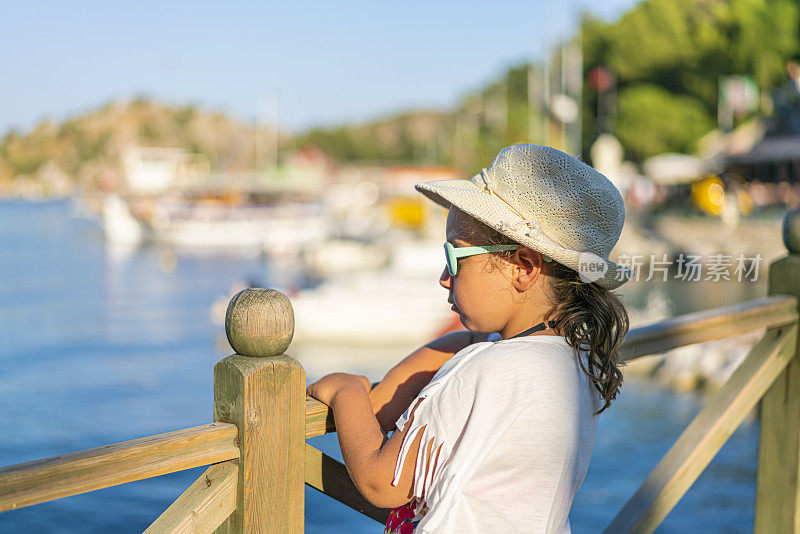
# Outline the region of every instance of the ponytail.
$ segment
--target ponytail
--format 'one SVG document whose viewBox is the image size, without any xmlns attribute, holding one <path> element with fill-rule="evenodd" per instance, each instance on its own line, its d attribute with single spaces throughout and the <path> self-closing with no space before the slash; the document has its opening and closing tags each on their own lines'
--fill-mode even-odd
<svg viewBox="0 0 800 534">
<path fill-rule="evenodd" d="M 597 413 L 603 412 L 617 396 L 623 381 L 622 373 L 619 368 L 621 363 L 619 349 L 629 328 L 629 319 L 626 309 L 618 296 L 594 283 L 585 283 L 580 280 L 578 273 L 556 262 L 549 263 L 551 274 L 551 287 L 556 304 L 546 318 L 556 323 L 555 329 L 575 350 L 582 370 L 592 382 L 605 401 L 604 405 Z M 586 365 L 579 355 L 581 350 L 587 352 Z"/>
</svg>

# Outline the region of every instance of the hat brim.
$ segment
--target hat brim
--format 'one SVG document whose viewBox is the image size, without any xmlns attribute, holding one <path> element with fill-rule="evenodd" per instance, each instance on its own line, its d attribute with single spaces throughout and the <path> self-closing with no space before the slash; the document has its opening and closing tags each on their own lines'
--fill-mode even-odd
<svg viewBox="0 0 800 534">
<path fill-rule="evenodd" d="M 531 225 L 525 220 L 483 189 L 475 181 L 458 179 L 432 181 L 416 184 L 415 189 L 436 203 L 447 209 L 455 207 L 517 242 L 548 256 L 579 273 L 583 281 L 589 283 L 593 282 L 604 288 L 611 290 L 616 289 L 632 278 L 633 270 L 591 253 L 568 249 L 556 242 L 541 231 L 541 225 Z"/>
</svg>

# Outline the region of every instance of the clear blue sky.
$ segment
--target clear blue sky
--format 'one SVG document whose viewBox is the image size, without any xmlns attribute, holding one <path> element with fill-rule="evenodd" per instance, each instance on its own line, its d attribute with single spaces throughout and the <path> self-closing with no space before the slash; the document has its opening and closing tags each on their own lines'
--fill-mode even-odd
<svg viewBox="0 0 800 534">
<path fill-rule="evenodd" d="M 0 58 L 3 74 L 0 86 L 0 135 L 12 127 L 25 131 L 45 117 L 61 120 L 115 100 L 143 94 L 168 103 L 191 103 L 253 121 L 259 99 L 277 102 L 280 127 L 296 131 L 312 126 L 363 120 L 406 109 L 448 107 L 511 65 L 543 55 L 549 45 L 573 31 L 582 8 L 610 20 L 635 4 L 635 0 L 547 2 L 543 0 L 520 0 L 501 2 L 386 0 L 253 2 L 249 3 L 153 1 L 41 2 L 5 1 L 0 26 Z"/>
</svg>

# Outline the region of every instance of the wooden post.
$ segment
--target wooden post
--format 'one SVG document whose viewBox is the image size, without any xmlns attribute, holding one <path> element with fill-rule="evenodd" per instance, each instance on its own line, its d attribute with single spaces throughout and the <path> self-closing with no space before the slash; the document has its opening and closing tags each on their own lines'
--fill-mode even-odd
<svg viewBox="0 0 800 534">
<path fill-rule="evenodd" d="M 216 532 L 229 534 L 252 533 L 302 533 L 304 529 L 304 494 L 306 375 L 301 365 L 290 356 L 284 354 L 294 334 L 294 315 L 288 298 L 280 292 L 269 289 L 246 289 L 235 295 L 228 306 L 225 324 L 227 337 L 236 354 L 223 359 L 214 367 L 214 420 L 230 422 L 238 427 L 240 452 L 236 510 Z"/>
<path fill-rule="evenodd" d="M 761 422 L 757 477 L 756 515 L 754 533 L 759 534 L 800 534 L 800 340 L 794 357 L 761 400 Z M 793 210 L 784 217 L 783 238 L 789 254 L 772 262 L 769 268 L 768 293 L 793 295 L 800 299 L 800 210 Z"/>
</svg>

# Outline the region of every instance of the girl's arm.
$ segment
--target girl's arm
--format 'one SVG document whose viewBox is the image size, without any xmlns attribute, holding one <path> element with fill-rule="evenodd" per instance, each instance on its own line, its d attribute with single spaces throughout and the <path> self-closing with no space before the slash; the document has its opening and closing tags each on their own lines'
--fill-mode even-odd
<svg viewBox="0 0 800 534">
<path fill-rule="evenodd" d="M 446 334 L 418 349 L 405 358 L 387 373 L 383 380 L 370 390 L 369 397 L 375 415 L 382 431 L 385 434 L 394 429 L 396 421 L 406 410 L 424 387 L 429 383 L 440 367 L 456 353 L 471 344 L 486 340 L 488 334 L 473 333 L 465 329 Z"/>
<path fill-rule="evenodd" d="M 340 373 L 334 373 L 323 378 L 308 387 L 307 393 L 330 406 L 334 414 L 339 442 L 345 466 L 356 487 L 365 499 L 375 506 L 383 508 L 393 508 L 409 502 L 412 498 L 415 464 L 423 432 L 419 432 L 409 448 L 397 486 L 392 485 L 395 467 L 403 439 L 412 426 L 414 414 L 412 413 L 402 432 L 395 432 L 389 439 L 383 433 L 373 412 L 364 381 L 365 377 Z M 438 452 L 429 449 L 428 460 L 425 471 L 438 468 Z"/>
</svg>

